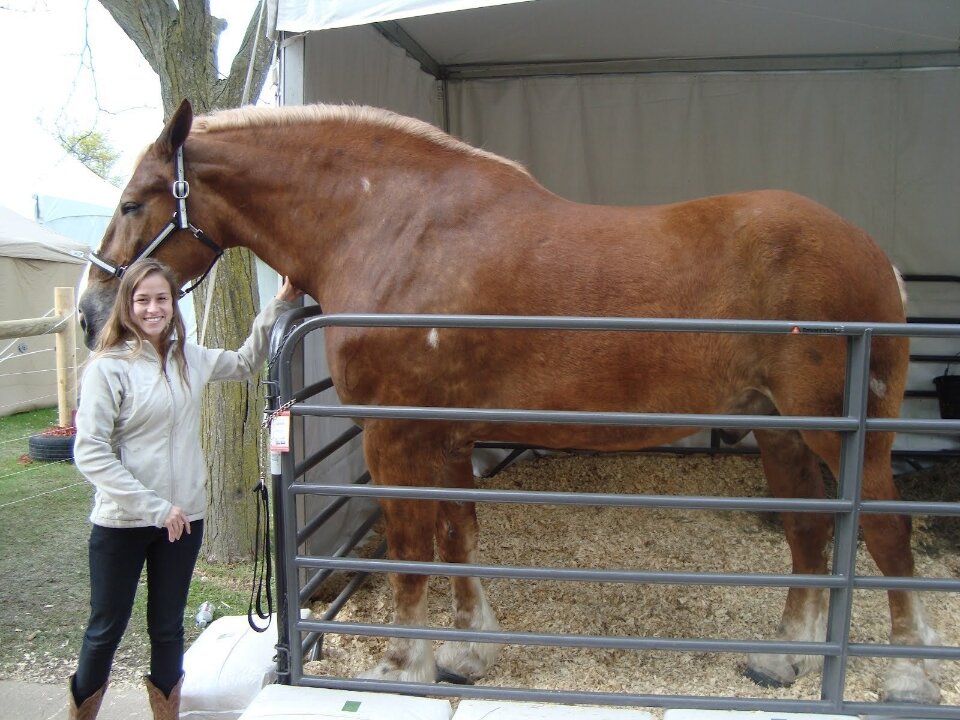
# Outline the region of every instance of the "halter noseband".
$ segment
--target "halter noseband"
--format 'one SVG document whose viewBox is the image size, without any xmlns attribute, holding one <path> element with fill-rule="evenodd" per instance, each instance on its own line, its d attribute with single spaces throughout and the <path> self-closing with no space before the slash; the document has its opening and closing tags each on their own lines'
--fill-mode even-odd
<svg viewBox="0 0 960 720">
<path fill-rule="evenodd" d="M 205 279 L 224 252 L 222 248 L 212 240 L 200 229 L 188 222 L 186 199 L 190 193 L 189 183 L 185 180 L 184 173 L 183 150 L 182 145 L 177 149 L 175 157 L 175 178 L 170 190 L 176 201 L 176 207 L 171 220 L 127 265 L 117 265 L 93 252 L 87 256 L 90 261 L 114 277 L 121 278 L 129 266 L 141 258 L 149 257 L 158 250 L 167 238 L 177 230 L 189 230 L 195 238 L 213 251 L 215 255 L 209 266 L 196 282 L 186 289 L 179 292 L 181 298 L 196 288 Z"/>
</svg>

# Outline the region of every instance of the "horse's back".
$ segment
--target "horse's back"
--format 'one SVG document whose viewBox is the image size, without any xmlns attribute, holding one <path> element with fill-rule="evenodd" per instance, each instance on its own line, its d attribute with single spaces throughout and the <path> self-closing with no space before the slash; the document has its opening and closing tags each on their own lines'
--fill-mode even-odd
<svg viewBox="0 0 960 720">
<path fill-rule="evenodd" d="M 787 191 L 765 190 L 714 196 L 666 205 L 627 207 L 584 205 L 558 200 L 558 209 L 548 232 L 538 227 L 534 238 L 513 237 L 515 251 L 522 268 L 517 277 L 518 293 L 503 303 L 517 306 L 538 304 L 536 312 L 624 316 L 903 322 L 904 308 L 896 272 L 889 259 L 869 235 L 828 208 L 804 196 Z M 497 277 L 506 295 L 512 290 Z"/>
</svg>

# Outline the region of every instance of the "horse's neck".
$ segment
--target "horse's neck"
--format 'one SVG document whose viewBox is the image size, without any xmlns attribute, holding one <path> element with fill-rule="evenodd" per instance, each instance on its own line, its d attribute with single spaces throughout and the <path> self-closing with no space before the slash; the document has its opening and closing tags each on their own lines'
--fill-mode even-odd
<svg viewBox="0 0 960 720">
<path fill-rule="evenodd" d="M 441 202 L 449 213 L 452 205 L 472 200 L 447 185 L 450 175 L 441 173 L 428 153 L 417 166 L 399 155 L 390 157 L 390 148 L 340 137 L 332 138 L 319 134 L 305 137 L 302 143 L 263 143 L 262 148 L 297 147 L 297 151 L 247 150 L 242 142 L 218 159 L 233 174 L 231 182 L 220 185 L 215 177 L 210 178 L 210 191 L 222 186 L 224 237 L 251 250 L 259 258 L 313 296 L 329 312 L 378 309 L 381 296 L 372 297 L 372 288 L 402 281 L 402 268 L 396 268 L 397 253 L 414 248 L 425 213 L 435 212 Z M 235 177 L 246 177 L 249 186 L 238 191 Z M 207 152 L 218 153 L 233 145 L 222 143 Z M 348 155 L 332 148 L 362 147 Z M 244 193 L 240 202 L 225 195 L 229 192 Z"/>
</svg>

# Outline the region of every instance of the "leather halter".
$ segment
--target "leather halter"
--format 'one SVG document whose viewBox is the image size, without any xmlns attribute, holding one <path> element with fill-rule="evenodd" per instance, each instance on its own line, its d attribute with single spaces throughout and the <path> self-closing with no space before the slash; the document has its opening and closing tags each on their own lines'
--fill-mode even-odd
<svg viewBox="0 0 960 720">
<path fill-rule="evenodd" d="M 212 240 L 200 229 L 188 222 L 186 199 L 190 193 L 189 183 L 185 180 L 184 173 L 183 150 L 182 145 L 176 150 L 175 161 L 175 178 L 171 188 L 172 194 L 176 201 L 176 206 L 171 221 L 138 253 L 125 265 L 118 265 L 94 252 L 87 255 L 90 261 L 114 277 L 121 278 L 129 266 L 141 258 L 150 257 L 176 230 L 189 230 L 195 238 L 214 252 L 215 256 L 206 270 L 197 281 L 185 290 L 181 290 L 179 294 L 181 298 L 196 288 L 205 279 L 224 252 L 222 248 Z"/>
</svg>

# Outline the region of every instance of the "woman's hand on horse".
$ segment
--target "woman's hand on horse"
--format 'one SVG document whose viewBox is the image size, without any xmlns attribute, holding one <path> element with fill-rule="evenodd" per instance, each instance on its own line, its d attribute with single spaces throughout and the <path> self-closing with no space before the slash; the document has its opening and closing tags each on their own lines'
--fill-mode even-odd
<svg viewBox="0 0 960 720">
<path fill-rule="evenodd" d="M 190 523 L 187 517 L 179 506 L 173 506 L 168 514 L 167 518 L 164 522 L 163 526 L 167 529 L 169 542 L 174 542 L 180 539 L 185 530 L 188 535 L 191 532 Z"/>
<path fill-rule="evenodd" d="M 282 285 L 279 290 L 276 297 L 278 299 L 287 302 L 294 302 L 299 299 L 304 295 L 304 291 L 297 288 L 291 283 L 288 276 L 284 276 Z"/>
</svg>

